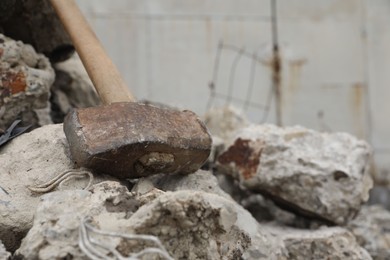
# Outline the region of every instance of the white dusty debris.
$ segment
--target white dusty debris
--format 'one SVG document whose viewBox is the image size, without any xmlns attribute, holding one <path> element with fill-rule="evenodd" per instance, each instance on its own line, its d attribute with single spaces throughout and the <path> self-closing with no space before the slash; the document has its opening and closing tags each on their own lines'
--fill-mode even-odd
<svg viewBox="0 0 390 260">
<path fill-rule="evenodd" d="M 124 217 L 132 212 L 138 206 L 126 193 L 125 187 L 113 182 L 103 183 L 93 189 L 93 193 L 85 190 L 71 191 L 57 191 L 42 196 L 34 216 L 34 224 L 22 242 L 21 246 L 14 254 L 21 259 L 62 259 L 66 258 L 77 259 L 89 259 L 79 248 L 78 241 L 80 224 L 84 217 L 91 215 L 95 216 L 105 211 L 107 219 L 111 210 L 116 210 L 117 213 L 113 212 L 112 214 Z M 110 218 L 109 222 L 117 223 L 118 219 Z"/>
<path fill-rule="evenodd" d="M 209 158 L 206 164 L 206 168 L 213 168 L 216 160 L 227 144 L 231 142 L 235 132 L 240 129 L 245 127 L 249 125 L 249 122 L 245 115 L 236 108 L 232 106 L 225 106 L 223 107 L 215 107 L 207 111 L 207 112 L 204 116 L 204 121 L 212 136 L 213 141 L 212 143 L 212 147 Z"/>
<path fill-rule="evenodd" d="M 285 252 L 284 259 L 295 259 L 299 260 L 314 259 L 352 260 L 371 260 L 372 258 L 364 248 L 360 247 L 355 238 L 348 230 L 338 227 L 332 227 L 328 228 L 326 227 L 316 230 L 308 230 L 278 227 L 274 226 L 269 226 L 265 229 L 275 235 L 278 239 L 284 243 Z"/>
<path fill-rule="evenodd" d="M 217 136 L 213 135 L 215 136 L 212 136 L 212 144 L 210 154 L 208 159 L 204 166 L 204 167 L 208 169 L 212 169 L 215 168 L 215 163 L 218 157 L 224 150 L 226 146 L 225 141 Z"/>
<path fill-rule="evenodd" d="M 0 34 L 0 128 L 5 129 L 16 119 L 21 119 L 25 125 L 31 124 L 35 127 L 51 123 L 49 99 L 51 86 L 54 81 L 55 74 L 47 58 L 41 54 L 37 54 L 31 46 L 18 41 L 13 40 Z"/>
<path fill-rule="evenodd" d="M 219 185 L 217 178 L 213 174 L 212 172 L 203 170 L 199 170 L 193 174 L 183 175 L 172 175 L 168 174 L 164 175 L 156 175 L 148 177 L 138 182 L 136 186 L 139 186 L 146 181 L 150 182 L 153 187 L 159 189 L 163 191 L 168 191 L 191 190 L 202 191 L 219 195 L 226 198 L 231 199 L 230 195 L 223 191 Z"/>
<path fill-rule="evenodd" d="M 373 259 L 380 260 L 390 259 L 390 212 L 384 209 L 378 205 L 373 206 L 363 206 L 361 210 L 355 219 L 348 223 L 347 227 L 356 237 L 359 244 L 367 250 L 373 258 Z"/>
<path fill-rule="evenodd" d="M 0 179 L 0 238 L 9 251 L 14 251 L 20 243 L 21 240 L 32 225 L 33 217 L 36 207 L 40 199 L 38 194 L 34 193 L 27 188 L 30 186 L 35 186 L 46 182 L 53 178 L 64 171 L 73 169 L 73 163 L 69 156 L 68 145 L 62 129 L 62 124 L 56 125 L 48 125 L 34 130 L 30 133 L 24 134 L 13 140 L 5 146 L 0 148 L 0 160 L 1 164 Z M 75 179 L 65 182 L 61 189 L 82 189 L 87 185 L 89 180 L 87 175 L 79 176 L 82 179 Z M 104 176 L 95 176 L 94 183 L 112 178 Z"/>
<path fill-rule="evenodd" d="M 281 128 L 271 125 L 253 125 L 238 131 L 235 140 L 218 159 L 219 171 L 231 175 L 238 180 L 242 186 L 252 191 L 260 193 L 272 199 L 281 206 L 298 213 L 333 223 L 344 224 L 355 216 L 364 202 L 368 200 L 369 192 L 373 184 L 372 179 L 368 171 L 369 160 L 371 153 L 369 145 L 365 142 L 357 139 L 346 133 L 321 133 L 298 126 Z"/>
<path fill-rule="evenodd" d="M 51 107 L 52 111 L 51 114 L 54 123 L 62 123 L 65 115 L 73 108 L 83 108 L 96 106 L 100 104 L 100 100 L 87 73 L 84 68 L 79 57 L 74 54 L 71 58 L 63 62 L 55 64 L 56 78 L 51 90 Z"/>
<path fill-rule="evenodd" d="M 144 233 L 158 236 L 172 256 L 176 259 L 239 259 L 244 253 L 244 258 L 252 259 L 249 256 L 257 256 L 257 259 L 271 259 L 280 253 L 280 248 L 274 244 L 271 236 L 262 231 L 258 224 L 249 213 L 233 201 L 214 194 L 195 191 L 184 190 L 175 192 L 168 192 L 139 209 L 129 220 L 133 223 L 130 230 L 140 234 Z"/>
<path fill-rule="evenodd" d="M 204 117 L 204 121 L 212 135 L 217 136 L 226 142 L 230 141 L 236 131 L 249 125 L 249 121 L 247 119 L 244 114 L 239 111 L 234 107 L 230 106 L 226 106 L 224 107 L 213 108 L 206 112 Z"/>
<path fill-rule="evenodd" d="M 1 241 L 0 239 L 0 260 L 6 260 L 10 258 L 11 254 L 8 252 L 6 250 L 4 246 Z"/>
<path fill-rule="evenodd" d="M 143 234 L 155 236 L 159 239 L 171 257 L 175 259 L 238 259 L 242 256 L 246 259 L 277 259 L 282 253 L 281 249 L 272 236 L 263 231 L 250 214 L 232 200 L 210 193 L 186 190 L 173 192 L 163 192 L 155 193 L 154 199 L 143 201 L 143 197 L 147 197 L 148 193 L 143 194 L 131 193 L 123 186 L 116 182 L 104 182 L 93 186 L 89 191 L 58 191 L 42 196 L 42 200 L 37 209 L 34 220 L 34 225 L 27 235 L 16 255 L 21 259 L 58 259 L 68 257 L 75 259 L 87 259 L 85 254 L 78 245 L 88 245 L 88 241 L 80 241 L 79 231 L 82 220 L 87 217 L 95 228 L 105 232 L 113 232 L 117 234 Z M 96 237 L 98 243 L 116 249 L 122 255 L 127 256 L 143 248 L 138 239 L 132 240 L 116 237 L 101 237 Z M 152 259 L 150 255 L 144 259 Z M 90 247 L 88 252 L 94 252 Z"/>
</svg>

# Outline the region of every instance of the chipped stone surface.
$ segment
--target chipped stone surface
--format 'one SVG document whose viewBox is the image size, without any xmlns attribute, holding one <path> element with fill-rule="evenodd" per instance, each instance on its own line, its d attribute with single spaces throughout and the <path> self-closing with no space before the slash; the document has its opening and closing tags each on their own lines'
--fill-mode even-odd
<svg viewBox="0 0 390 260">
<path fill-rule="evenodd" d="M 3 147 L 0 148 L 0 160 L 1 164 L 0 179 L 0 238 L 9 251 L 14 251 L 18 246 L 21 240 L 28 230 L 32 225 L 34 211 L 39 201 L 39 195 L 33 193 L 26 187 L 44 183 L 66 170 L 73 169 L 73 164 L 69 156 L 68 146 L 62 128 L 62 124 L 57 125 L 49 125 L 36 129 L 29 133 L 19 136 Z M 87 179 L 77 179 L 68 182 L 64 189 L 81 189 L 87 185 Z M 97 182 L 110 178 L 105 176 L 96 176 L 94 181 Z"/>
<path fill-rule="evenodd" d="M 55 64 L 56 78 L 51 91 L 51 98 L 50 98 L 52 110 L 51 114 L 54 123 L 62 123 L 65 115 L 73 108 L 81 108 L 97 106 L 101 104 L 100 100 L 86 71 L 82 64 L 80 59 L 77 55 L 73 55 L 71 58 L 64 62 Z"/>
<path fill-rule="evenodd" d="M 8 252 L 6 250 L 4 246 L 1 241 L 0 239 L 0 260 L 6 260 L 10 258 L 11 254 Z"/>
<path fill-rule="evenodd" d="M 214 107 L 208 110 L 204 116 L 204 121 L 210 132 L 213 140 L 212 147 L 208 160 L 204 166 L 207 169 L 214 169 L 216 161 L 218 157 L 225 149 L 226 145 L 231 143 L 233 137 L 236 131 L 249 125 L 249 122 L 243 112 L 232 106 L 228 105 L 223 107 Z"/>
<path fill-rule="evenodd" d="M 246 180 L 253 178 L 256 174 L 260 163 L 260 159 L 263 149 L 265 145 L 263 141 L 259 140 L 255 140 L 243 139 L 239 137 L 234 142 L 227 150 L 218 157 L 218 162 L 222 165 L 229 165 L 234 164 L 234 170 L 237 170 L 242 178 Z"/>
<path fill-rule="evenodd" d="M 258 259 L 270 259 L 271 255 L 278 252 L 271 252 L 271 239 L 262 232 L 255 220 L 251 217 L 249 213 L 243 209 L 231 200 L 213 194 L 201 192 L 182 191 L 168 192 L 150 203 L 139 209 L 130 219 L 133 223 L 130 228 L 137 233 L 144 233 L 156 235 L 160 238 L 175 259 L 235 259 L 240 257 L 243 253 L 248 251 L 248 254 L 257 252 L 259 256 L 264 254 L 264 257 Z M 177 238 L 174 240 L 170 239 L 173 237 Z"/>
<path fill-rule="evenodd" d="M 123 203 L 128 198 L 126 188 L 115 182 L 106 182 L 96 186 L 92 189 L 93 193 L 84 190 L 70 191 L 57 191 L 42 196 L 41 201 L 37 207 L 34 218 L 34 224 L 22 242 L 21 246 L 14 254 L 21 259 L 61 259 L 65 258 L 78 259 L 90 259 L 78 248 L 78 240 L 80 221 L 86 216 L 99 214 L 104 211 L 115 211 L 114 203 L 118 205 L 116 214 L 120 214 L 118 208 L 124 212 L 134 210 L 134 208 L 128 207 L 128 209 L 123 208 Z M 117 198 L 115 202 L 112 201 Z"/>
<path fill-rule="evenodd" d="M 218 158 L 219 170 L 233 176 L 239 181 L 241 185 L 252 191 L 259 192 L 271 198 L 279 204 L 297 213 L 339 224 L 345 223 L 356 215 L 363 202 L 367 201 L 369 192 L 372 187 L 372 180 L 368 172 L 368 164 L 371 153 L 370 148 L 366 142 L 357 139 L 346 133 L 321 133 L 298 126 L 282 128 L 271 125 L 253 125 L 239 131 L 233 144 Z"/>
<path fill-rule="evenodd" d="M 390 212 L 378 205 L 374 205 L 372 206 L 363 206 L 361 210 L 355 219 L 348 223 L 347 227 L 356 237 L 359 244 L 367 250 L 373 258 L 373 259 L 380 260 L 390 259 Z"/>
<path fill-rule="evenodd" d="M 125 187 L 115 182 L 103 182 L 92 187 L 90 191 L 58 191 L 42 196 L 42 200 L 37 209 L 34 220 L 34 225 L 27 235 L 16 255 L 22 259 L 58 259 L 66 256 L 76 259 L 87 259 L 78 246 L 78 231 L 80 220 L 87 216 L 91 217 L 95 226 L 104 231 L 117 232 L 129 234 L 133 233 L 154 235 L 158 237 L 174 259 L 239 259 L 242 254 L 244 259 L 276 259 L 281 253 L 279 246 L 272 236 L 263 231 L 249 213 L 233 201 L 211 193 L 185 190 L 173 192 L 162 192 L 144 204 L 140 202 L 147 194 L 138 195 L 127 191 Z M 120 251 L 124 255 L 129 254 L 129 240 L 104 238 L 104 242 L 109 243 Z"/>
<path fill-rule="evenodd" d="M 145 179 L 148 181 L 156 188 L 165 191 L 172 191 L 187 190 L 202 191 L 219 195 L 226 198 L 231 199 L 229 195 L 220 188 L 217 178 L 214 176 L 212 172 L 203 170 L 199 170 L 196 172 L 191 174 L 185 175 L 169 175 L 171 174 L 164 175 L 160 175 L 152 176 Z"/>
<path fill-rule="evenodd" d="M 366 250 L 359 246 L 354 236 L 347 230 L 339 227 L 325 228 L 326 227 L 316 230 L 306 230 L 268 226 L 267 230 L 275 235 L 284 243 L 285 249 L 285 255 L 286 259 L 295 259 L 299 260 L 314 259 L 354 260 L 370 260 L 372 259 Z"/>
<path fill-rule="evenodd" d="M 49 103 L 50 89 L 55 77 L 54 72 L 47 58 L 40 54 L 37 54 L 33 48 L 29 45 L 23 44 L 22 42 L 13 40 L 0 34 L 0 124 L 0 128 L 6 129 L 14 121 L 19 118 L 27 125 L 32 124 L 34 128 L 51 122 L 49 114 Z"/>
</svg>

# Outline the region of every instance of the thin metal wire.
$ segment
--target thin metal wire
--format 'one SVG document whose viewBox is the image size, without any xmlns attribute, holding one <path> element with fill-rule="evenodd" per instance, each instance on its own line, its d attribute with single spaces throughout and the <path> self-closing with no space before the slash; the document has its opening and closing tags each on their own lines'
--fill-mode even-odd
<svg viewBox="0 0 390 260">
<path fill-rule="evenodd" d="M 255 77 L 256 72 L 257 56 L 257 52 L 256 54 L 255 52 L 254 57 L 252 60 L 250 76 L 250 80 L 248 89 L 247 90 L 246 100 L 244 104 L 244 111 L 246 111 L 247 110 L 250 103 L 251 98 L 253 90 Z"/>
<path fill-rule="evenodd" d="M 206 109 L 209 110 L 212 106 L 215 99 L 219 98 L 232 101 L 238 103 L 243 104 L 246 111 L 250 107 L 255 108 L 263 110 L 263 115 L 260 123 L 266 122 L 269 116 L 271 105 L 273 101 L 274 89 L 270 86 L 265 104 L 263 104 L 251 101 L 251 97 L 255 83 L 255 75 L 257 64 L 258 63 L 265 65 L 269 65 L 267 62 L 258 57 L 258 53 L 251 53 L 242 48 L 236 47 L 236 46 L 220 42 L 218 46 L 217 52 L 214 64 L 213 79 L 210 85 L 210 94 L 208 102 Z M 226 94 L 221 93 L 217 91 L 217 82 L 219 74 L 219 64 L 221 61 L 221 57 L 224 50 L 229 50 L 238 53 L 235 60 L 240 56 L 252 59 L 252 64 L 249 85 L 247 90 L 247 94 L 245 99 L 237 98 L 230 93 Z M 233 71 L 231 68 L 230 73 L 230 85 L 232 82 L 232 75 Z M 230 87 L 234 85 L 232 84 Z"/>
<path fill-rule="evenodd" d="M 218 45 L 218 47 L 215 61 L 214 66 L 213 79 L 213 83 L 216 84 L 217 84 L 219 68 L 219 65 L 221 57 L 221 53 L 224 47 L 224 45 L 223 41 L 220 41 Z"/>
<path fill-rule="evenodd" d="M 105 259 L 114 260 L 139 260 L 143 256 L 149 254 L 157 254 L 163 257 L 168 260 L 173 260 L 159 239 L 155 236 L 149 235 L 129 234 L 125 234 L 114 232 L 103 231 L 98 229 L 94 227 L 90 224 L 91 220 L 90 218 L 85 218 L 81 221 L 79 231 L 79 246 L 82 251 L 89 257 L 93 260 L 101 260 Z M 131 240 L 141 240 L 151 242 L 156 246 L 154 247 L 148 247 L 141 250 L 141 251 L 132 253 L 130 256 L 123 256 L 115 247 L 104 244 L 101 242 L 94 239 L 89 235 L 93 233 L 106 237 L 114 237 L 126 239 Z"/>
<path fill-rule="evenodd" d="M 238 63 L 240 60 L 245 49 L 243 47 L 237 54 L 232 64 L 230 71 L 229 84 L 228 91 L 228 95 L 226 101 L 226 105 L 230 105 L 233 95 L 233 86 L 234 84 L 236 71 Z"/>
<path fill-rule="evenodd" d="M 262 121 L 261 119 L 260 123 L 264 123 L 267 122 L 267 121 L 269 114 L 274 95 L 274 91 L 272 87 L 270 87 L 268 93 L 266 102 L 265 106 Z"/>
<path fill-rule="evenodd" d="M 228 44 L 224 44 L 223 48 L 227 50 L 236 51 L 234 52 L 239 52 L 241 51 L 243 56 L 246 56 L 248 58 L 253 59 L 258 62 L 262 64 L 267 65 L 265 61 L 261 59 L 257 56 L 257 53 L 254 54 L 236 46 Z"/>
<path fill-rule="evenodd" d="M 278 44 L 278 32 L 277 15 L 277 1 L 275 0 L 271 0 L 271 21 L 272 39 L 272 46 L 277 46 Z"/>
<path fill-rule="evenodd" d="M 214 63 L 213 77 L 212 80 L 209 85 L 210 93 L 209 100 L 208 100 L 206 109 L 209 110 L 211 107 L 215 97 L 216 92 L 215 89 L 217 82 L 218 78 L 219 66 L 221 57 L 221 53 L 224 45 L 222 41 L 220 41 L 218 45 L 216 56 Z"/>
</svg>

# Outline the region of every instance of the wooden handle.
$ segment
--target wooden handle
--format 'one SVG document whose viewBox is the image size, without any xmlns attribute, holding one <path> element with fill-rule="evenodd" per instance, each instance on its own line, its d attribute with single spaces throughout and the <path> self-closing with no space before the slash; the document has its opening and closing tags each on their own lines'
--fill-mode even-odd
<svg viewBox="0 0 390 260">
<path fill-rule="evenodd" d="M 106 53 L 99 41 L 81 12 L 74 0 L 50 0 L 52 5 L 70 36 L 78 54 L 80 57 L 103 103 L 108 104 L 116 102 L 128 102 L 135 101 L 135 99 L 126 85 L 118 70 Z"/>
</svg>

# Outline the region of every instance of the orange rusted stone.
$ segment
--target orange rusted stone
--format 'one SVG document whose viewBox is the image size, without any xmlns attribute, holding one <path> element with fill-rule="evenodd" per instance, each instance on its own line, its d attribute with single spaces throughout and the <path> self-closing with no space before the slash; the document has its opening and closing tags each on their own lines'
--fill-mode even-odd
<svg viewBox="0 0 390 260">
<path fill-rule="evenodd" d="M 7 89 L 10 94 L 13 95 L 25 91 L 27 87 L 26 78 L 25 74 L 21 71 L 20 71 L 16 73 L 12 72 L 8 72 L 4 73 L 1 77 L 3 88 Z"/>
<path fill-rule="evenodd" d="M 233 145 L 229 147 L 227 151 L 220 155 L 218 159 L 218 162 L 223 165 L 229 165 L 230 163 L 234 163 L 236 168 L 245 180 L 249 179 L 255 176 L 260 162 L 260 158 L 264 145 L 263 141 L 257 140 L 255 141 L 238 138 Z"/>
</svg>

